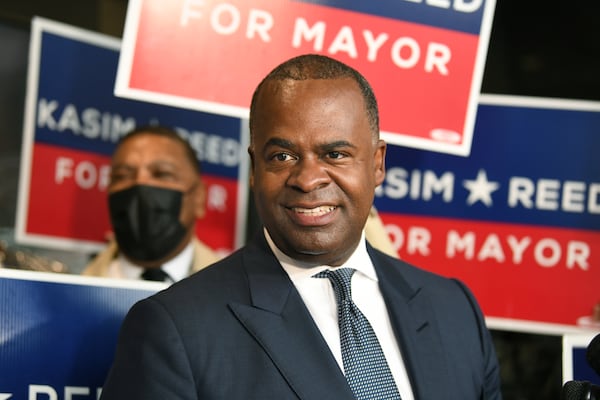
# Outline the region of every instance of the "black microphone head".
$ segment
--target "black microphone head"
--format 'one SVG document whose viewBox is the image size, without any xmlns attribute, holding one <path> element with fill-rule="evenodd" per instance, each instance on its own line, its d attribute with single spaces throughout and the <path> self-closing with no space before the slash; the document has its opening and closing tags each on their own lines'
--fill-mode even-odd
<svg viewBox="0 0 600 400">
<path fill-rule="evenodd" d="M 564 384 L 562 389 L 561 396 L 561 400 L 586 400 L 590 399 L 590 383 L 586 381 L 569 381 Z"/>
<path fill-rule="evenodd" d="M 586 358 L 588 363 L 596 373 L 596 374 L 600 375 L 600 334 L 597 334 L 590 343 L 587 348 L 586 354 Z"/>
</svg>

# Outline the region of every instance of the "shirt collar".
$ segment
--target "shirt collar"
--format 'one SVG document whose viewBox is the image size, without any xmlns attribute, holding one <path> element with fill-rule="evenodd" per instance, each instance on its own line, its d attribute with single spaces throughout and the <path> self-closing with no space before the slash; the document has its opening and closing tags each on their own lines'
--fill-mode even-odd
<svg viewBox="0 0 600 400">
<path fill-rule="evenodd" d="M 161 269 L 166 272 L 173 281 L 176 282 L 188 276 L 192 264 L 194 252 L 193 249 L 193 243 L 192 241 L 176 256 L 162 265 Z M 134 279 L 141 279 L 141 274 L 143 273 L 145 268 L 131 262 L 119 252 L 118 258 L 122 271 L 127 278 Z"/>
<path fill-rule="evenodd" d="M 367 250 L 364 229 L 359 244 L 347 261 L 342 265 L 338 267 L 334 267 L 299 261 L 291 258 L 281 251 L 275 244 L 271 238 L 265 227 L 264 234 L 269 245 L 274 254 L 286 272 L 293 281 L 311 277 L 315 274 L 326 269 L 335 269 L 345 267 L 353 268 L 375 282 L 379 282 L 374 267 Z"/>
</svg>

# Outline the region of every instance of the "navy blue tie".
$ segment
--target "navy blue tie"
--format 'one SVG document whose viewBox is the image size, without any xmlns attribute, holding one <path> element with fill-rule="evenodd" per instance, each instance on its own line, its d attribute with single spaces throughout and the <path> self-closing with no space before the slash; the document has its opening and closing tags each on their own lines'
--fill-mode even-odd
<svg viewBox="0 0 600 400">
<path fill-rule="evenodd" d="M 325 270 L 313 276 L 317 278 L 328 278 L 334 290 L 337 302 L 342 358 L 346 378 L 356 398 L 360 400 L 377 400 L 392 399 L 397 400 L 401 398 L 382 350 L 375 334 L 369 322 L 352 300 L 351 293 L 351 279 L 355 270 L 351 268 L 341 268 L 334 270 Z"/>
</svg>

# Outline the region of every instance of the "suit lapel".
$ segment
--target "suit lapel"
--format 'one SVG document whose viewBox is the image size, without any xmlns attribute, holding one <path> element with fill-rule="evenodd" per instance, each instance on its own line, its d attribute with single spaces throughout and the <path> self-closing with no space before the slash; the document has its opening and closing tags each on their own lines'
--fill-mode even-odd
<svg viewBox="0 0 600 400">
<path fill-rule="evenodd" d="M 391 263 L 385 256 L 376 252 L 369 246 L 369 252 L 373 261 L 378 276 L 380 288 L 382 292 L 396 337 L 401 349 L 414 394 L 415 398 L 442 398 L 445 386 L 451 384 L 441 341 L 433 308 L 424 292 L 427 289 L 407 280 L 395 263 Z"/>
<path fill-rule="evenodd" d="M 261 235 L 248 249 L 244 256 L 243 266 L 247 273 L 252 304 L 231 303 L 230 307 L 238 319 L 255 338 L 272 360 L 295 393 L 302 399 L 337 399 L 354 399 L 346 381 L 327 345 L 311 317 L 300 296 Z"/>
</svg>

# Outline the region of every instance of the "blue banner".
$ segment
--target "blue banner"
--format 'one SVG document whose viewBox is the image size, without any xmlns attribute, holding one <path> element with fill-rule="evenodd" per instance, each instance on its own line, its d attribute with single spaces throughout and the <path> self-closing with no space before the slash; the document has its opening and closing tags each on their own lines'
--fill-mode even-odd
<svg viewBox="0 0 600 400">
<path fill-rule="evenodd" d="M 118 332 L 121 322 L 131 305 L 137 301 L 154 293 L 161 285 L 143 282 L 127 283 L 111 283 L 119 286 L 110 287 L 111 280 L 100 278 L 87 278 L 35 272 L 0 269 L 0 399 L 67 399 L 69 393 L 78 400 L 95 399 L 102 386 L 113 359 Z"/>
</svg>

